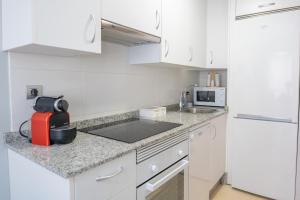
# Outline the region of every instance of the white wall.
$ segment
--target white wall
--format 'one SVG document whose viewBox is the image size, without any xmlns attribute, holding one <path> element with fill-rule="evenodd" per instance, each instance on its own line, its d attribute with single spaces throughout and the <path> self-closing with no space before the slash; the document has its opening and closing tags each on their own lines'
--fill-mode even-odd
<svg viewBox="0 0 300 200">
<path fill-rule="evenodd" d="M 48 56 L 12 53 L 10 56 L 11 72 L 12 130 L 17 130 L 21 122 L 30 118 L 33 111 L 32 106 L 33 102 L 25 100 L 25 91 L 26 85 L 38 85 L 40 84 L 44 86 L 44 95 L 57 95 L 64 94 L 70 105 L 70 112 L 72 121 L 91 118 L 118 112 L 134 110 L 146 106 L 172 104 L 178 102 L 180 91 L 187 85 L 198 83 L 199 72 L 195 71 L 184 71 L 181 69 L 171 67 L 137 66 L 128 64 L 128 47 L 110 43 L 103 43 L 102 47 L 103 51 L 102 56 L 61 57 L 54 57 Z"/>
<path fill-rule="evenodd" d="M 0 90 L 1 94 L 0 107 L 0 132 L 7 131 L 9 130 L 10 126 L 9 107 L 9 96 L 8 77 L 8 54 L 0 51 Z M 2 37 L 1 32 L 2 34 L 2 28 L 1 23 L 0 24 L 0 48 L 2 45 Z M 1 16 L 1 0 L 0 2 L 0 16 Z M 1 19 L 0 17 L 0 23 L 1 22 Z"/>
<path fill-rule="evenodd" d="M 0 99 L 1 97 L 0 104 L 0 133 L 5 131 L 9 131 L 10 126 L 9 103 L 9 98 L 8 75 L 8 55 L 5 53 L 0 52 Z M 9 188 L 8 167 L 7 150 L 4 145 L 3 140 L 3 139 L 0 134 L 0 198 L 2 200 L 8 200 L 9 198 Z M 2 46 L 2 39 L 1 32 L 2 34 L 1 19 L 1 0 L 0 2 L 0 46 Z"/>
</svg>

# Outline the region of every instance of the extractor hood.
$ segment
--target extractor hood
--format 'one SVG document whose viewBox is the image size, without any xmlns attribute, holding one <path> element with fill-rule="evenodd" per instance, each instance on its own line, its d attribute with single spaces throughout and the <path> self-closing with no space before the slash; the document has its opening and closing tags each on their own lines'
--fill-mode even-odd
<svg viewBox="0 0 300 200">
<path fill-rule="evenodd" d="M 133 46 L 147 44 L 156 43 L 160 43 L 161 39 L 160 37 L 149 34 L 139 31 L 135 29 L 124 26 L 102 19 L 101 21 L 102 35 L 102 39 L 106 41 L 117 43 L 128 46 Z"/>
</svg>

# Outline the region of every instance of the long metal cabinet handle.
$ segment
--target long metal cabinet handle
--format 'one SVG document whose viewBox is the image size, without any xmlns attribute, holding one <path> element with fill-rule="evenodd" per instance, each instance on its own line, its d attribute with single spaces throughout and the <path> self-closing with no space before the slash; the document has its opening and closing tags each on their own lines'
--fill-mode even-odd
<svg viewBox="0 0 300 200">
<path fill-rule="evenodd" d="M 271 3 L 263 4 L 258 5 L 258 8 L 263 8 L 273 6 L 275 6 L 277 4 L 274 2 Z"/>
<path fill-rule="evenodd" d="M 146 189 L 151 192 L 152 192 L 156 190 L 162 186 L 164 184 L 170 180 L 174 177 L 178 175 L 178 173 L 187 168 L 189 163 L 189 161 L 185 160 L 183 160 L 173 166 L 170 172 L 165 175 L 161 174 L 163 175 L 163 177 L 154 183 L 151 183 L 151 181 L 147 183 L 146 184 Z"/>
<path fill-rule="evenodd" d="M 167 57 L 169 53 L 169 44 L 167 40 L 165 40 L 165 57 Z"/>
<path fill-rule="evenodd" d="M 158 30 L 160 26 L 160 20 L 161 22 L 160 17 L 160 15 L 158 10 L 157 9 L 155 14 L 156 18 L 156 30 Z"/>
<path fill-rule="evenodd" d="M 217 136 L 217 129 L 215 125 L 212 125 L 212 129 L 214 130 L 213 134 L 214 132 L 212 139 L 213 140 L 215 140 Z"/>
<path fill-rule="evenodd" d="M 191 47 L 189 47 L 189 54 L 190 54 L 189 58 L 189 62 L 191 62 L 193 59 L 193 48 Z"/>
<path fill-rule="evenodd" d="M 85 38 L 86 42 L 90 43 L 94 43 L 96 36 L 96 34 L 97 30 L 96 32 L 97 26 L 96 21 L 94 15 L 90 14 L 87 22 L 85 28 Z M 92 36 L 89 37 L 87 33 L 90 25 L 91 27 L 93 24 L 93 32 Z"/>
<path fill-rule="evenodd" d="M 297 122 L 293 122 L 292 119 L 275 118 L 266 116 L 255 115 L 247 114 L 237 114 L 237 116 L 233 118 L 242 119 L 254 120 L 261 121 L 265 121 L 276 122 L 291 123 L 295 123 Z"/>
<path fill-rule="evenodd" d="M 124 167 L 120 167 L 117 171 L 109 175 L 98 177 L 96 179 L 97 182 L 103 181 L 114 177 L 118 175 L 124 171 Z"/>
</svg>

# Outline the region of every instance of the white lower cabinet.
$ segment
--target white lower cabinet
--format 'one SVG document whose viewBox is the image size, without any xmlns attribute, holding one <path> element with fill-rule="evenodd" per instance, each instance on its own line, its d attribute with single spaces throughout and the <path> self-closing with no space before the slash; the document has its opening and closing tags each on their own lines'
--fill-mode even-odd
<svg viewBox="0 0 300 200">
<path fill-rule="evenodd" d="M 135 152 L 126 156 L 120 158 L 116 160 L 110 162 L 104 165 L 89 171 L 81 175 L 75 177 L 74 183 L 75 185 L 75 200 L 83 200 L 116 199 L 120 199 L 117 194 L 121 194 L 130 197 L 134 197 L 130 199 L 135 199 L 136 189 L 136 157 Z"/>
<path fill-rule="evenodd" d="M 201 179 L 199 178 L 193 177 L 189 177 L 189 200 L 209 200 L 209 182 L 206 180 Z"/>
<path fill-rule="evenodd" d="M 120 200 L 124 199 L 129 200 L 136 200 L 136 151 L 114 160 L 69 179 L 62 178 L 62 177 L 55 174 L 33 162 L 10 150 L 8 152 L 9 162 L 10 186 L 11 200 L 21 200 L 25 199 L 36 200 L 98 200 Z"/>
<path fill-rule="evenodd" d="M 210 156 L 209 161 L 210 189 L 212 189 L 215 185 L 225 173 L 226 155 L 226 127 L 227 115 L 223 115 L 211 121 L 211 134 L 212 138 L 210 142 Z"/>
<path fill-rule="evenodd" d="M 127 187 L 129 188 L 126 188 L 122 191 L 117 193 L 116 195 L 111 198 L 108 199 L 110 200 L 136 200 L 137 196 L 136 198 L 136 188 L 134 187 L 135 188 L 131 187 Z M 127 184 L 126 182 L 125 184 Z"/>
<path fill-rule="evenodd" d="M 222 115 L 197 128 L 190 130 L 190 149 L 189 156 L 190 160 L 189 177 L 189 200 L 208 200 L 210 191 L 218 182 L 225 172 L 226 154 L 226 121 L 227 115 Z"/>
<path fill-rule="evenodd" d="M 208 200 L 209 198 L 209 157 L 210 143 L 211 137 L 210 124 L 206 124 L 199 128 L 190 132 L 190 148 L 189 157 L 190 161 L 189 176 L 189 200 Z"/>
</svg>

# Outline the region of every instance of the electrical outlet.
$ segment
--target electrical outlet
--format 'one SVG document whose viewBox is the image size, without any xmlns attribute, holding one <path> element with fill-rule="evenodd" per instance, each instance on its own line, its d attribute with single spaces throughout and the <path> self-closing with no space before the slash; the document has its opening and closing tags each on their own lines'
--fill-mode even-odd
<svg viewBox="0 0 300 200">
<path fill-rule="evenodd" d="M 42 96 L 43 94 L 43 86 L 41 85 L 30 85 L 26 86 L 26 94 L 27 100 L 34 99 L 38 96 Z"/>
</svg>

